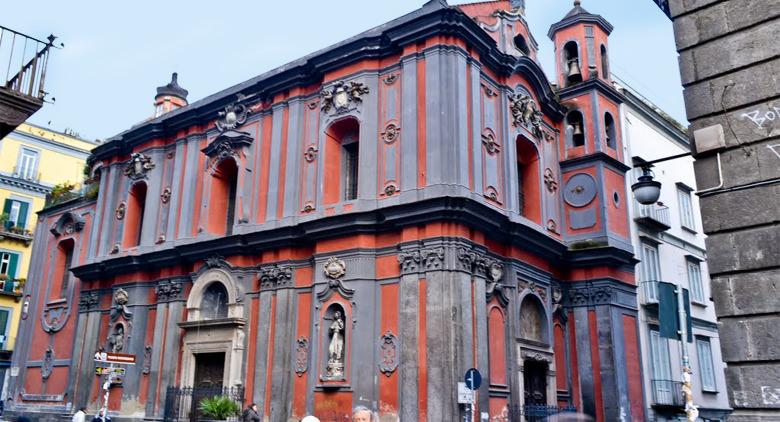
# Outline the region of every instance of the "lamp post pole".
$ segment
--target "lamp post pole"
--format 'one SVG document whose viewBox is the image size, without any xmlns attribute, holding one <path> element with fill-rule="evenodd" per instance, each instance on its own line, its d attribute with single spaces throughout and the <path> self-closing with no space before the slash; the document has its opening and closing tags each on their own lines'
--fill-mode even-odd
<svg viewBox="0 0 780 422">
<path fill-rule="evenodd" d="M 678 284 L 677 289 L 678 313 L 678 327 L 681 337 L 682 373 L 682 389 L 685 401 L 685 409 L 687 421 L 694 422 L 698 419 L 698 410 L 693 401 L 691 371 L 689 360 L 687 340 L 687 317 L 685 309 L 684 296 L 682 286 Z"/>
</svg>

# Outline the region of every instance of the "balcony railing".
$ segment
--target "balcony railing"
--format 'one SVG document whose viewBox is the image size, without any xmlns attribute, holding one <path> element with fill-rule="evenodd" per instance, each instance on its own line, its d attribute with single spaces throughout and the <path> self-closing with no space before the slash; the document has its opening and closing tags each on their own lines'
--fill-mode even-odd
<svg viewBox="0 0 780 422">
<path fill-rule="evenodd" d="M 14 296 L 21 296 L 25 280 L 23 279 L 0 279 L 0 294 Z M 4 275 L 1 277 L 5 277 Z"/>
<path fill-rule="evenodd" d="M 652 280 L 654 281 L 641 281 L 640 285 L 642 289 L 642 304 L 649 305 L 658 304 L 659 296 L 659 281 Z"/>
<path fill-rule="evenodd" d="M 508 420 L 515 421 L 519 421 L 523 420 L 527 422 L 546 421 L 551 416 L 562 413 L 576 413 L 577 409 L 573 406 L 567 406 L 533 405 L 524 405 L 520 406 L 516 405 L 510 405 L 508 408 Z"/>
<path fill-rule="evenodd" d="M 0 224 L 0 239 L 4 239 L 15 240 L 23 242 L 27 247 L 32 242 L 33 238 L 33 234 L 30 230 L 24 229 L 14 226 L 12 222 L 5 222 L 2 224 Z"/>
<path fill-rule="evenodd" d="M 684 399 L 682 389 L 682 383 L 678 381 L 666 380 L 651 380 L 652 398 L 652 405 L 659 407 L 684 407 Z"/>
<path fill-rule="evenodd" d="M 14 166 L 12 175 L 14 177 L 34 182 L 40 182 L 41 176 L 41 172 L 36 172 L 32 171 L 28 168 L 25 167 L 19 168 L 19 166 Z"/>
<path fill-rule="evenodd" d="M 659 231 L 664 231 L 671 228 L 671 223 L 669 209 L 667 206 L 656 204 L 651 205 L 638 205 L 637 213 L 636 222 L 642 224 L 651 229 Z"/>
<path fill-rule="evenodd" d="M 46 94 L 44 90 L 44 85 L 50 50 L 55 39 L 53 35 L 48 36 L 47 41 L 42 41 L 2 26 L 0 26 L 0 70 L 4 75 L 2 86 L 5 89 L 17 94 L 42 100 Z"/>
</svg>

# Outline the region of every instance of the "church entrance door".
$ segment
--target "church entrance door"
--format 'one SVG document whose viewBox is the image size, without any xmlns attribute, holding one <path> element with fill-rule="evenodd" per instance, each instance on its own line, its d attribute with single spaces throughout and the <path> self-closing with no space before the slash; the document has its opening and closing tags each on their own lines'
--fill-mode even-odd
<svg viewBox="0 0 780 422">
<path fill-rule="evenodd" d="M 193 421 L 201 420 L 204 416 L 199 412 L 199 402 L 205 398 L 217 396 L 222 396 L 224 392 L 223 386 L 225 359 L 225 353 L 199 353 L 195 355 L 195 372 L 192 393 L 192 399 L 190 413 L 190 420 Z"/>
</svg>

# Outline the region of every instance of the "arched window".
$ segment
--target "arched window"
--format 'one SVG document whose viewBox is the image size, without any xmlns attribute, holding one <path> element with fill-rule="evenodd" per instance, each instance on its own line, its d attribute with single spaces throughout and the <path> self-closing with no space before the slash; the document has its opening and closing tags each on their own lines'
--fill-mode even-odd
<svg viewBox="0 0 780 422">
<path fill-rule="evenodd" d="M 547 330 L 546 314 L 544 308 L 539 299 L 532 295 L 527 295 L 521 304 L 520 313 L 520 337 L 525 340 L 535 341 L 541 343 L 547 343 L 548 339 Z"/>
<path fill-rule="evenodd" d="M 142 235 L 144 218 L 147 189 L 147 184 L 143 182 L 139 182 L 134 184 L 130 190 L 126 207 L 125 228 L 125 234 L 123 238 L 123 247 L 129 247 L 137 246 L 140 244 Z"/>
<path fill-rule="evenodd" d="M 200 315 L 203 320 L 226 318 L 228 315 L 228 295 L 227 290 L 222 282 L 214 282 L 208 286 L 204 292 L 200 306 Z"/>
<path fill-rule="evenodd" d="M 578 48 L 577 43 L 573 41 L 570 41 L 564 45 L 563 51 L 565 62 L 564 61 L 565 67 L 564 72 L 566 76 L 567 85 L 575 84 L 583 81 L 581 70 L 581 64 L 579 58 Z"/>
<path fill-rule="evenodd" d="M 534 144 L 520 135 L 517 139 L 517 176 L 519 204 L 518 211 L 527 218 L 541 224 L 541 202 L 540 193 L 541 183 L 539 173 L 539 154 Z"/>
<path fill-rule="evenodd" d="M 517 34 L 514 38 L 514 44 L 517 49 L 525 55 L 529 55 L 530 51 L 528 44 L 525 38 L 522 34 Z"/>
<path fill-rule="evenodd" d="M 617 137 L 616 133 L 614 120 L 610 113 L 606 112 L 604 116 L 605 131 L 606 139 L 606 143 L 609 148 L 616 149 L 617 143 Z"/>
<path fill-rule="evenodd" d="M 333 123 L 326 132 L 324 191 L 324 203 L 329 204 L 337 203 L 341 200 L 348 201 L 357 199 L 358 195 L 359 165 L 359 135 L 360 125 L 355 118 L 350 117 Z"/>
<path fill-rule="evenodd" d="M 221 161 L 212 175 L 211 193 L 209 210 L 208 229 L 210 233 L 228 235 L 232 234 L 235 216 L 237 184 L 238 167 L 234 160 L 228 158 Z"/>
<path fill-rule="evenodd" d="M 602 77 L 605 79 L 609 79 L 610 75 L 609 74 L 609 68 L 607 51 L 606 46 L 602 44 L 600 48 L 601 63 L 602 73 Z"/>
<path fill-rule="evenodd" d="M 54 280 L 59 282 L 59 294 L 55 297 L 63 298 L 67 295 L 70 277 L 70 269 L 72 265 L 73 253 L 75 243 L 73 239 L 65 239 L 58 244 L 53 277 Z"/>
<path fill-rule="evenodd" d="M 566 118 L 567 124 L 567 133 L 570 133 L 571 146 L 576 147 L 580 147 L 585 145 L 585 137 L 583 119 L 582 114 L 578 111 L 574 110 L 574 111 L 569 112 Z"/>
</svg>

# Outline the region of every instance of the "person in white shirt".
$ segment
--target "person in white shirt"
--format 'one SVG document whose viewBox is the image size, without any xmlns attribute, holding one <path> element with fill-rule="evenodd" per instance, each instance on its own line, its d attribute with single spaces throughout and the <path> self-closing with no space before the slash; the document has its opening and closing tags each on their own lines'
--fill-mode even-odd
<svg viewBox="0 0 780 422">
<path fill-rule="evenodd" d="M 72 420 L 72 422 L 85 422 L 86 412 L 86 407 L 82 407 L 73 415 Z"/>
</svg>

